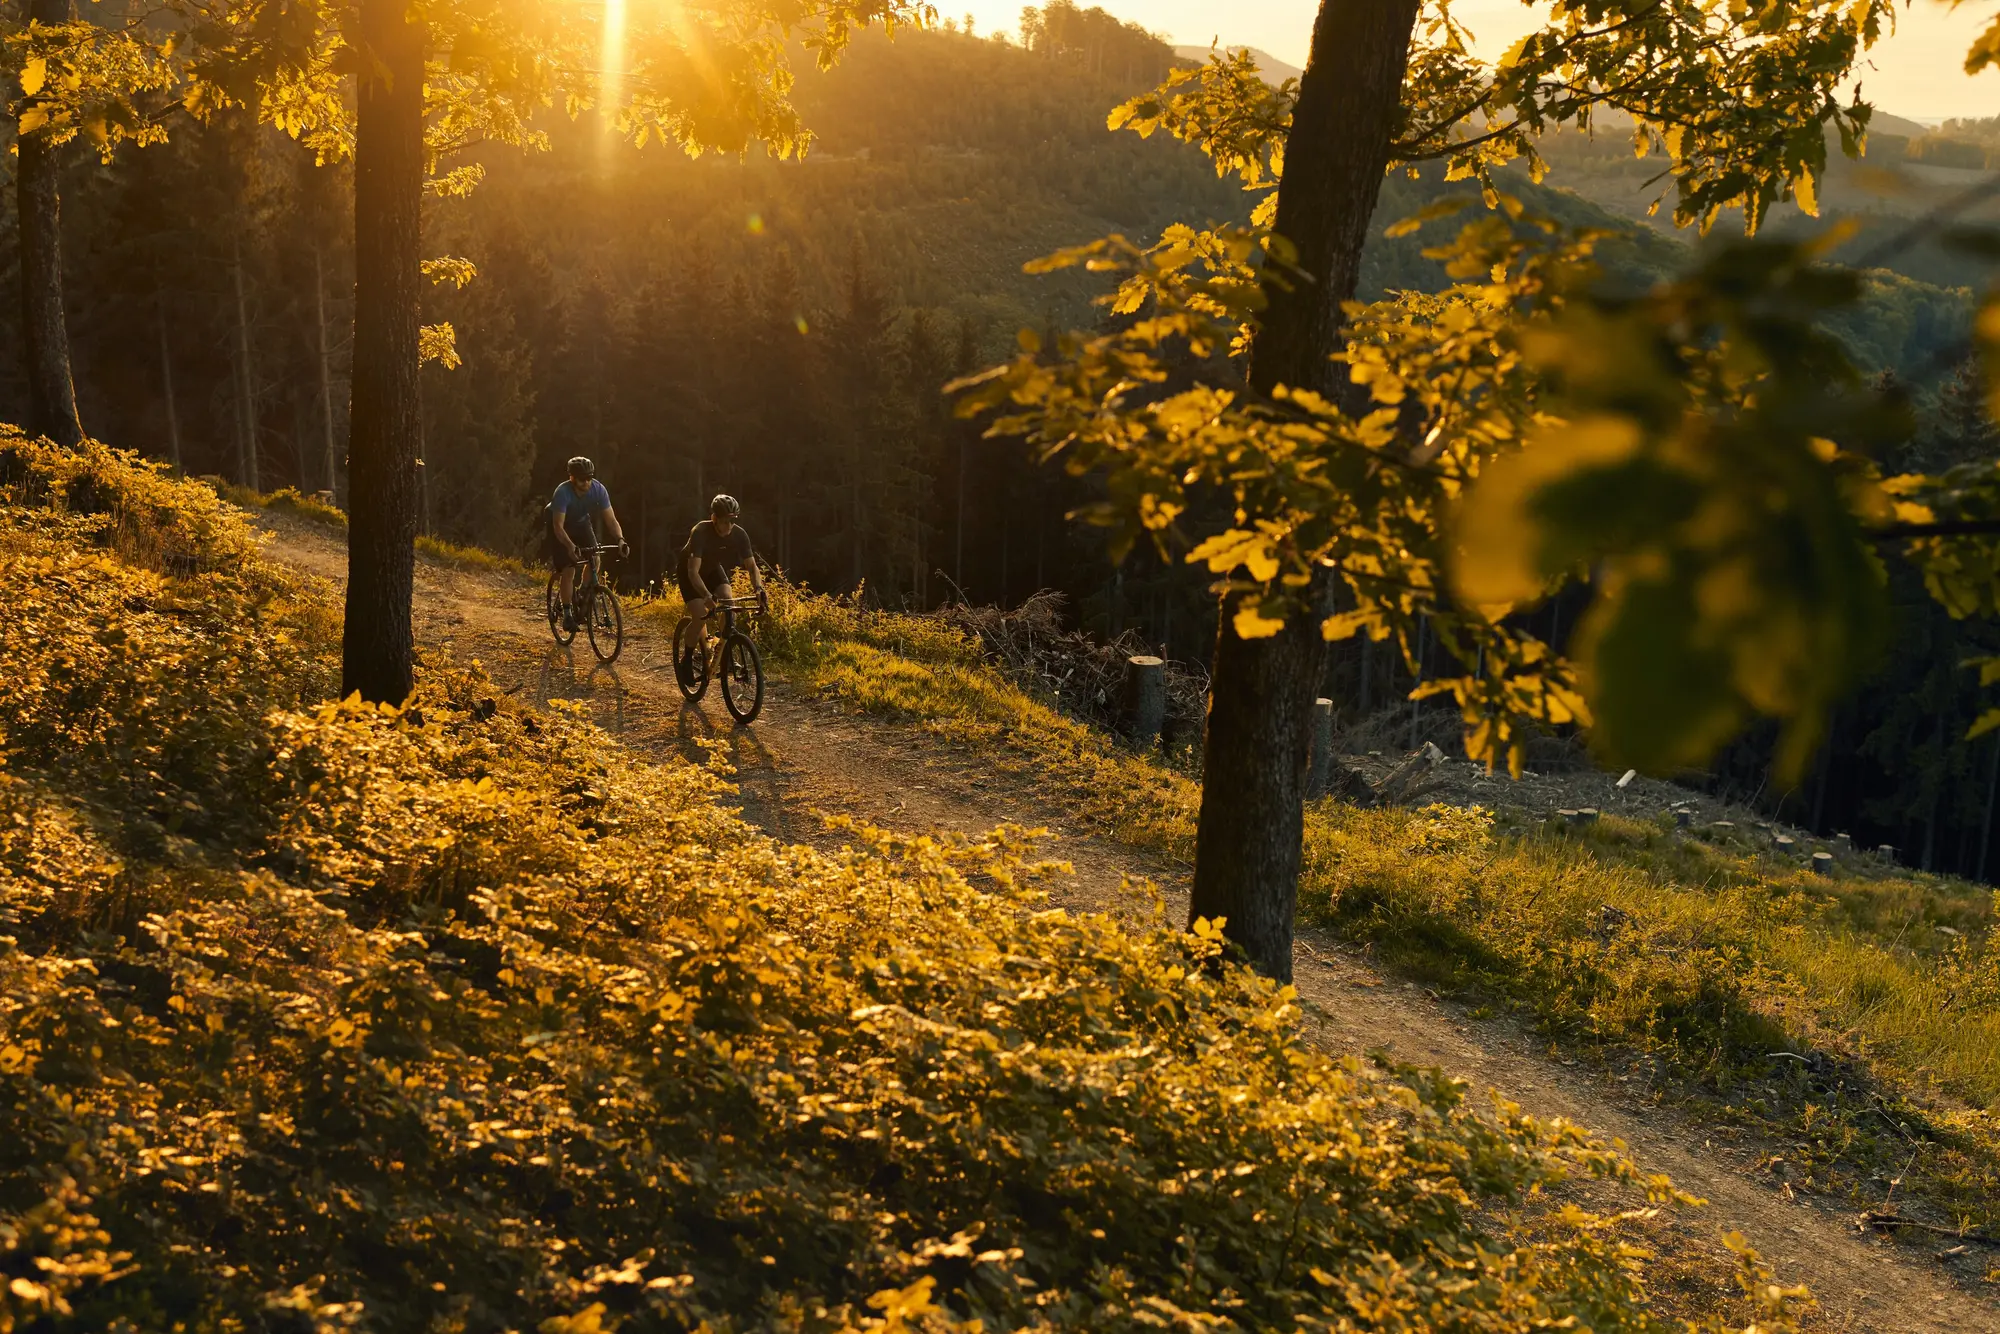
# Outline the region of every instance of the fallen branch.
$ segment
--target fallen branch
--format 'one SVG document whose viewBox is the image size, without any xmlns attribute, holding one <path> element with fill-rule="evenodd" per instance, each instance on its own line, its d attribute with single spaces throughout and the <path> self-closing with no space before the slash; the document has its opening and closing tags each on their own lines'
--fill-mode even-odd
<svg viewBox="0 0 2000 1334">
<path fill-rule="evenodd" d="M 1962 1231 L 1958 1229 L 1925 1223 L 1896 1214 L 1870 1210 L 1860 1215 L 1856 1225 L 1859 1230 L 1891 1231 L 1898 1229 L 1909 1229 L 1992 1247 L 2000 1248 L 2000 1239 L 1975 1232 Z"/>
</svg>

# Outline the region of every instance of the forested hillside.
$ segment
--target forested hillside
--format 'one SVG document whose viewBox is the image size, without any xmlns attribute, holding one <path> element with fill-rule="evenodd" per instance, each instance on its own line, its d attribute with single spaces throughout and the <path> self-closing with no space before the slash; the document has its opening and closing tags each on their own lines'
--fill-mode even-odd
<svg viewBox="0 0 2000 1334">
<path fill-rule="evenodd" d="M 1095 497 L 1090 487 L 950 419 L 939 385 L 1004 353 L 1017 331 L 1090 325 L 1097 286 L 1085 274 L 1025 275 L 1026 260 L 1111 230 L 1149 238 L 1172 219 L 1241 217 L 1249 201 L 1189 147 L 1105 130 L 1106 109 L 1158 77 L 1177 57 L 1144 32 L 1055 6 L 1026 47 L 955 31 L 864 36 L 832 75 L 803 75 L 797 97 L 818 138 L 804 161 L 682 155 L 612 143 L 594 118 L 551 121 L 552 152 L 475 151 L 487 178 L 469 198 L 431 201 L 428 250 L 471 258 L 480 276 L 465 288 L 433 287 L 428 316 L 454 324 L 464 365 L 425 367 L 424 524 L 440 537 L 515 552 L 569 453 L 596 457 L 637 547 L 628 583 L 659 575 L 709 493 L 735 491 L 761 549 L 813 587 L 868 590 L 887 605 L 932 604 L 949 595 L 1010 604 L 1043 587 L 1066 593 L 1071 616 L 1103 636 L 1129 630 L 1187 660 L 1205 660 L 1214 630 L 1206 576 L 1142 551 L 1114 569 L 1097 534 L 1064 516 Z M 99 435 L 260 488 L 344 489 L 350 183 L 281 136 L 227 117 L 105 167 L 81 157 L 69 166 L 70 296 L 84 418 Z M 1842 714 L 1831 750 L 1787 815 L 1904 847 L 1919 864 L 1986 870 L 1996 779 L 1988 751 L 1960 739 L 1978 701 L 1970 679 L 1947 664 L 1979 639 L 1912 590 L 1887 676 Z M 1861 363 L 1897 375 L 1924 423 L 1905 463 L 1942 466 L 1991 446 L 1962 359 L 1968 298 L 1889 271 L 1839 327 Z M 1570 189 L 1619 205 L 1633 202 L 1629 145 L 1610 131 L 1592 144 L 1560 136 L 1548 189 L 1517 182 L 1529 207 L 1567 225 L 1618 228 L 1603 254 L 1611 281 L 1637 288 L 1690 262 L 1685 241 L 1605 212 Z M 1399 699 L 1412 683 L 1399 658 L 1346 645 L 1328 687 L 1353 722 Z M 1363 292 L 1442 286 L 1442 266 L 1422 255 L 1457 223 L 1371 246 Z M 1763 786 L 1765 743 L 1754 737 L 1724 762 L 1716 780 L 1747 794 Z M 1398 175 L 1385 188 L 1381 223 L 1415 213 L 1444 187 Z M 0 416 L 19 416 L 24 392 L 11 322 L 0 334 Z M 1545 613 L 1559 643 L 1565 610 Z M 1906 147 L 1885 134 L 1878 158 Z M 14 273 L 12 227 L 0 247 Z"/>
<path fill-rule="evenodd" d="M 655 575 L 710 491 L 739 491 L 762 548 L 817 587 L 868 585 L 892 605 L 944 597 L 940 570 L 978 599 L 1010 601 L 1052 585 L 1102 631 L 1132 627 L 1193 654 L 1206 637 L 1200 580 L 1165 580 L 1144 560 L 1120 576 L 1061 517 L 1089 495 L 947 420 L 939 385 L 1010 348 L 1016 331 L 1088 325 L 1097 287 L 1086 275 L 1025 275 L 1026 260 L 1110 230 L 1148 238 L 1173 219 L 1241 217 L 1249 202 L 1191 148 L 1105 131 L 1105 111 L 1171 66 L 1175 53 L 1141 31 L 1054 6 L 1029 48 L 952 31 L 863 37 L 833 74 L 802 76 L 797 100 L 818 138 L 803 162 L 634 150 L 607 140 L 597 119 L 551 120 L 552 152 L 474 151 L 487 179 L 468 199 L 433 200 L 426 223 L 429 251 L 471 258 L 481 275 L 465 289 L 433 288 L 428 317 L 454 324 L 464 366 L 426 368 L 426 524 L 440 536 L 513 550 L 569 453 L 596 456 L 636 537 L 642 574 Z M 344 490 L 349 182 L 281 136 L 226 117 L 106 167 L 80 157 L 69 166 L 70 298 L 84 416 L 96 433 L 249 485 Z M 1935 380 L 1939 353 L 1962 333 L 1962 299 L 1889 277 L 1847 332 L 1864 362 Z M 1368 292 L 1442 286 L 1443 268 L 1420 253 L 1456 224 L 1373 246 L 1363 281 Z M 1684 262 L 1678 242 L 1635 227 L 1605 251 L 1614 278 L 1645 283 Z M 1581 199 L 1521 184 L 1530 206 L 1569 225 L 1620 225 Z M 1384 223 L 1421 209 L 1439 185 L 1396 177 L 1384 194 Z M 10 326 L 0 347 L 0 413 L 17 416 L 24 393 Z M 0 243 L 12 274 L 14 231 Z"/>
</svg>

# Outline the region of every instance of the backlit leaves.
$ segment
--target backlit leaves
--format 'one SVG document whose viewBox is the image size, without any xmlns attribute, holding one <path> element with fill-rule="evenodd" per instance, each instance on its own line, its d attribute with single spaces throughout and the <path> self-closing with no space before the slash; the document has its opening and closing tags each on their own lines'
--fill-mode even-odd
<svg viewBox="0 0 2000 1334">
<path fill-rule="evenodd" d="M 1442 256 L 1469 281 L 1438 297 L 1409 296 L 1348 311 L 1355 338 L 1346 359 L 1362 402 L 1351 412 L 1315 394 L 1286 390 L 1263 402 L 1241 389 L 1203 385 L 1168 393 L 1170 356 L 1217 357 L 1246 327 L 1254 287 L 1246 238 L 1176 228 L 1152 249 L 1115 239 L 1052 257 L 1050 264 L 1086 263 L 1121 277 L 1112 302 L 1129 317 L 1111 332 L 1065 336 L 1054 350 L 1034 344 L 1011 364 L 960 383 L 960 412 L 993 412 L 993 434 L 1018 434 L 1075 472 L 1098 471 L 1107 481 L 1108 501 L 1084 516 L 1110 528 L 1115 551 L 1143 537 L 1166 549 L 1185 541 L 1187 558 L 1218 575 L 1217 590 L 1240 594 L 1231 629 L 1247 638 L 1265 637 L 1307 608 L 1307 590 L 1322 571 L 1339 584 L 1342 609 L 1323 622 L 1327 637 L 1393 638 L 1413 655 L 1421 620 L 1442 615 L 1442 513 L 1489 458 L 1518 448 L 1524 423 L 1534 420 L 1534 386 L 1513 336 L 1518 311 L 1538 305 L 1551 277 L 1588 262 L 1590 237 L 1545 255 L 1490 220 L 1471 227 Z M 1461 626 L 1436 626 L 1439 642 L 1461 657 L 1468 674 L 1432 682 L 1431 690 L 1455 695 L 1485 753 L 1518 765 L 1520 744 L 1531 727 L 1577 721 L 1586 711 L 1562 663 L 1519 629 L 1475 618 Z M 1226 500 L 1236 523 L 1204 536 L 1182 533 L 1181 518 L 1205 495 Z"/>
<path fill-rule="evenodd" d="M 1854 299 L 1857 281 L 1793 247 L 1737 247 L 1644 302 L 1613 305 L 1588 299 L 1590 236 L 1527 243 L 1536 225 L 1499 187 L 1495 169 L 1517 160 L 1539 179 L 1538 136 L 1558 128 L 1596 133 L 1618 112 L 1639 156 L 1661 155 L 1678 222 L 1704 228 L 1736 209 L 1752 234 L 1781 199 L 1815 212 L 1831 136 L 1848 155 L 1862 152 L 1870 108 L 1840 99 L 1851 69 L 1894 16 L 1890 0 L 1745 0 L 1727 5 L 1658 4 L 1655 0 L 1560 0 L 1543 27 L 1487 63 L 1443 4 L 1426 6 L 1411 53 L 1394 163 L 1444 162 L 1447 179 L 1478 181 L 1492 216 L 1443 253 L 1459 286 L 1438 299 L 1409 296 L 1348 312 L 1350 403 L 1284 391 L 1253 402 L 1219 352 L 1244 353 L 1254 340 L 1262 285 L 1300 281 L 1283 240 L 1269 234 L 1273 193 L 1241 234 L 1176 228 L 1150 249 L 1114 237 L 1049 261 L 1119 274 L 1114 331 L 1071 335 L 961 385 L 964 411 L 993 411 L 993 434 L 1020 436 L 1077 472 L 1102 471 L 1108 496 L 1083 516 L 1110 528 L 1114 557 L 1143 534 L 1207 564 L 1235 559 L 1216 587 L 1241 599 L 1240 633 L 1271 634 L 1320 569 L 1343 585 L 1327 634 L 1397 637 L 1408 657 L 1420 621 L 1465 671 L 1422 688 L 1459 699 L 1473 754 L 1517 760 L 1525 725 L 1589 722 L 1601 750 L 1657 768 L 1696 763 L 1757 713 L 1786 719 L 1781 768 L 1802 764 L 1826 706 L 1864 667 L 1880 630 L 1883 595 L 1868 535 L 1889 518 L 1889 499 L 1856 454 L 1896 433 L 1895 413 L 1863 394 L 1843 353 L 1813 322 Z M 1174 133 L 1252 189 L 1277 189 L 1294 88 L 1263 85 L 1248 58 L 1215 57 L 1116 109 L 1111 126 Z M 1600 595 L 1577 638 L 1581 680 L 1509 615 L 1577 577 L 1592 578 Z M 1209 497 L 1225 500 L 1228 518 L 1205 533 L 1178 528 Z M 1989 308 L 1980 328 L 2000 362 L 2000 314 Z M 1451 531 L 1442 517 L 1490 471 Z M 1965 582 L 1932 561 L 1933 584 Z"/>
<path fill-rule="evenodd" d="M 161 113 L 181 80 L 182 64 L 171 41 L 158 41 L 142 27 L 105 26 L 85 21 L 51 24 L 32 22 L 4 28 L 6 62 L 17 71 L 21 96 L 14 106 L 21 134 L 37 134 L 58 145 L 82 137 L 106 160 L 123 144 L 143 146 L 164 141 L 168 133 Z"/>
<path fill-rule="evenodd" d="M 1237 175 L 1244 189 L 1254 191 L 1274 187 L 1282 176 L 1283 144 L 1291 122 L 1291 107 L 1297 93 L 1295 79 L 1274 87 L 1264 81 L 1248 48 L 1229 53 L 1213 52 L 1204 64 L 1175 70 L 1159 88 L 1130 100 L 1111 111 L 1106 123 L 1111 130 L 1130 129 L 1145 138 L 1162 129 L 1181 141 L 1197 145 L 1212 161 L 1219 176 Z"/>
<path fill-rule="evenodd" d="M 1824 313 L 1854 298 L 1855 277 L 1818 267 L 1812 247 L 1747 241 L 1717 252 L 1695 273 L 1632 302 L 1575 301 L 1523 343 L 1548 389 L 1551 418 L 1473 492 L 1460 524 L 1455 586 L 1472 604 L 1534 601 L 1537 589 L 1566 574 L 1591 572 L 1596 594 L 1572 647 L 1595 714 L 1594 742 L 1608 757 L 1657 770 L 1699 764 L 1755 715 L 1786 721 L 1777 757 L 1781 774 L 1795 777 L 1816 746 L 1825 710 L 1871 664 L 1887 615 L 1882 580 L 1863 525 L 1887 519 L 1891 505 L 1866 465 L 1831 442 L 1864 449 L 1894 437 L 1904 423 L 1866 391 L 1837 343 L 1817 329 Z"/>
<path fill-rule="evenodd" d="M 437 362 L 445 369 L 455 369 L 461 365 L 461 358 L 456 348 L 455 331 L 449 322 L 440 322 L 421 326 L 419 330 L 419 363 Z"/>
</svg>

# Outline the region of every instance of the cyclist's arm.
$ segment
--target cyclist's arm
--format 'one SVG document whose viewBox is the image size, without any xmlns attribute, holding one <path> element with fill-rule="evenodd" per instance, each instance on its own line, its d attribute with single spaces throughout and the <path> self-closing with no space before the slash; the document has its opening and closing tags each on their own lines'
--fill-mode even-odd
<svg viewBox="0 0 2000 1334">
<path fill-rule="evenodd" d="M 747 568 L 750 574 L 753 591 L 761 596 L 764 592 L 764 583 L 761 573 L 760 563 L 753 554 L 747 564 Z"/>
<path fill-rule="evenodd" d="M 566 529 L 566 513 L 560 509 L 551 509 L 552 533 L 559 546 L 569 554 L 573 560 L 577 555 L 576 548 Z"/>
<path fill-rule="evenodd" d="M 710 596 L 699 570 L 700 562 L 697 554 L 691 551 L 684 554 L 684 565 L 687 577 L 692 587 L 698 590 L 698 596 L 705 599 Z"/>
<path fill-rule="evenodd" d="M 615 512 L 611 506 L 607 505 L 602 512 L 605 524 L 613 541 L 621 544 L 625 541 L 622 531 L 622 527 L 616 517 Z"/>
</svg>

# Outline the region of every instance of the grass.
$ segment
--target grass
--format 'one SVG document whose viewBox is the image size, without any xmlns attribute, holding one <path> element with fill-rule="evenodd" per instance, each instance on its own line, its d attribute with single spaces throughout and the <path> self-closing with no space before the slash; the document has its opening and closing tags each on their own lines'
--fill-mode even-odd
<svg viewBox="0 0 2000 1334">
<path fill-rule="evenodd" d="M 485 573 L 502 574 L 538 583 L 548 573 L 545 567 L 532 566 L 517 557 L 500 555 L 476 546 L 464 546 L 426 535 L 419 535 L 415 544 L 417 552 L 439 563 L 460 569 Z"/>
<path fill-rule="evenodd" d="M 200 478 L 224 500 L 244 508 L 279 511 L 344 534 L 348 527 L 348 517 L 342 509 L 288 487 L 267 494 L 213 476 Z M 502 574 L 530 580 L 540 579 L 545 571 L 516 557 L 498 554 L 480 547 L 453 543 L 441 538 L 420 534 L 415 541 L 416 552 L 436 562 L 455 568 L 483 573 Z"/>
<path fill-rule="evenodd" d="M 1788 1144 L 1792 1185 L 1860 1205 L 1879 1203 L 1901 1177 L 1897 1199 L 1920 1198 L 1940 1221 L 2000 1231 L 2000 904 L 1988 888 L 1853 859 L 1829 880 L 1766 853 L 1748 837 L 1699 834 L 1615 819 L 1561 832 L 1453 808 L 1363 810 L 1325 800 L 1307 811 L 1300 916 L 1365 946 L 1392 971 L 1486 1007 L 1520 1013 L 1560 1049 L 1636 1077 L 1656 1098 Z M 1191 861 L 1199 785 L 1069 719 L 1009 684 L 934 622 L 795 596 L 774 608 L 768 653 L 799 685 L 854 710 L 904 720 L 976 750 L 1027 777 L 1116 839 Z"/>
<path fill-rule="evenodd" d="M 226 501 L 244 508 L 274 510 L 286 513 L 342 533 L 346 532 L 348 525 L 347 515 L 339 508 L 289 487 L 270 493 L 263 493 L 210 474 L 199 479 Z"/>
</svg>

